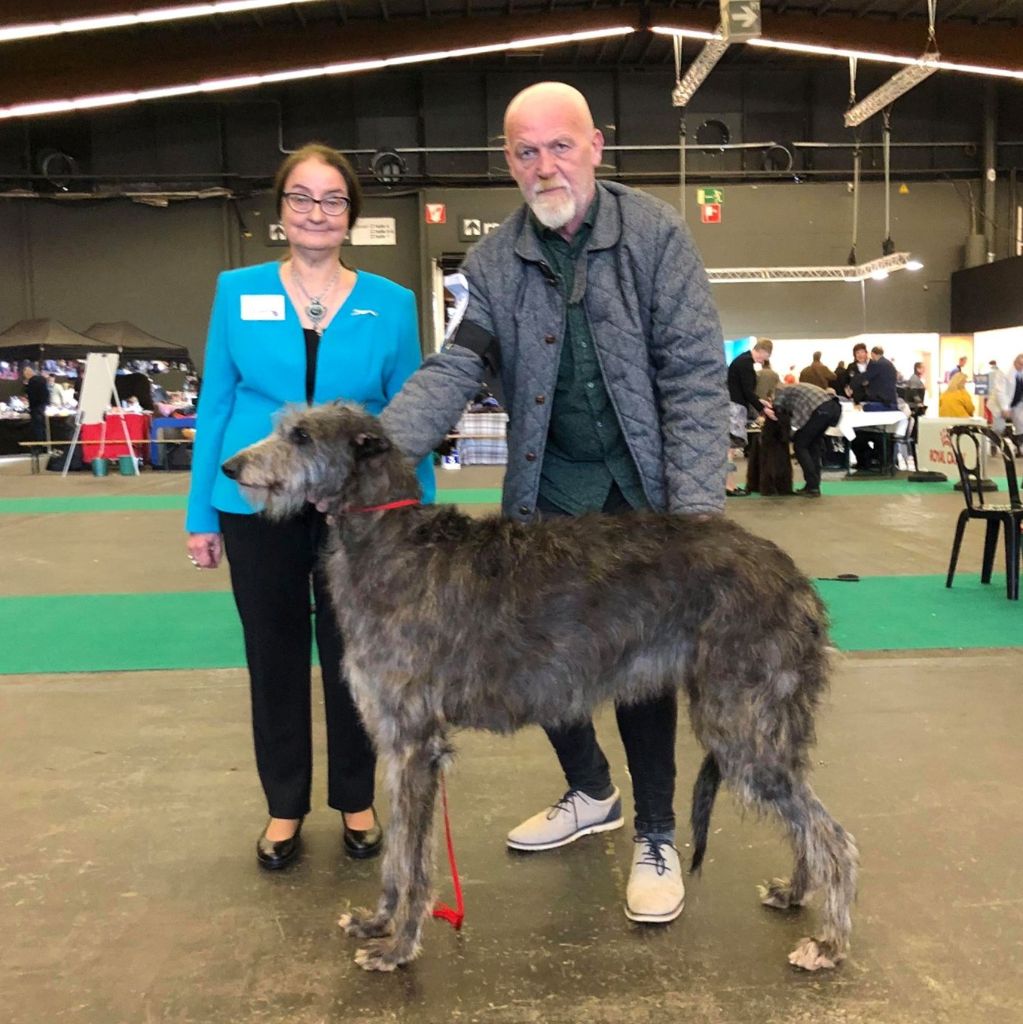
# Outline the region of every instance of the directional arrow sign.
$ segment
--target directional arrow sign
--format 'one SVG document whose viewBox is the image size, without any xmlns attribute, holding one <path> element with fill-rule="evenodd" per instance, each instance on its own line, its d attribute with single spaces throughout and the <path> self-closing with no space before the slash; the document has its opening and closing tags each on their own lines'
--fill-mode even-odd
<svg viewBox="0 0 1023 1024">
<path fill-rule="evenodd" d="M 702 205 L 711 204 L 716 204 L 720 205 L 723 201 L 723 190 L 716 188 L 700 188 L 698 191 L 698 203 Z"/>
<path fill-rule="evenodd" d="M 760 0 L 720 0 L 721 12 L 721 26 L 724 39 L 730 42 L 740 42 L 761 36 L 761 19 Z"/>
</svg>

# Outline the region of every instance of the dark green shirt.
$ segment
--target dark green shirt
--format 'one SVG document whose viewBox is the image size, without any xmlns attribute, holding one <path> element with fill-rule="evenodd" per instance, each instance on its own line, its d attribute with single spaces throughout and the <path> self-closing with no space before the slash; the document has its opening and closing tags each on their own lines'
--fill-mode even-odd
<svg viewBox="0 0 1023 1024">
<path fill-rule="evenodd" d="M 540 483 L 540 497 L 571 514 L 601 510 L 615 482 L 633 509 L 648 507 L 640 477 L 621 430 L 602 375 L 583 301 L 570 303 L 577 261 L 583 259 L 596 215 L 599 198 L 599 191 L 579 229 L 569 242 L 532 218 L 533 225 L 567 306 L 564 335 Z"/>
</svg>

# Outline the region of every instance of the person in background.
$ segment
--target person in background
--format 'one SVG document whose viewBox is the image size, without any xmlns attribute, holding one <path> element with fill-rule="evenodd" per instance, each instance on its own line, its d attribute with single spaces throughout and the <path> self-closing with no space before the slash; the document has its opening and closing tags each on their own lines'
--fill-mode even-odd
<svg viewBox="0 0 1023 1024">
<path fill-rule="evenodd" d="M 785 385 L 793 384 L 797 382 L 797 378 L 795 365 L 794 364 L 789 367 L 782 380 Z"/>
<path fill-rule="evenodd" d="M 912 374 L 906 382 L 907 387 L 925 389 L 926 385 L 923 379 L 924 365 L 921 361 L 913 364 L 913 370 Z"/>
<path fill-rule="evenodd" d="M 945 391 L 939 396 L 939 416 L 954 418 L 969 418 L 974 415 L 975 407 L 971 395 L 965 390 L 967 381 L 965 374 L 957 373 L 950 380 Z"/>
<path fill-rule="evenodd" d="M 837 394 L 844 395 L 857 404 L 861 404 L 867 400 L 866 387 L 866 373 L 869 363 L 868 350 L 865 343 L 859 342 L 854 345 L 853 352 L 853 360 L 845 370 L 843 376 L 836 375 L 835 390 Z"/>
<path fill-rule="evenodd" d="M 776 421 L 778 412 L 788 412 L 791 420 L 793 449 L 804 475 L 804 487 L 795 493 L 808 498 L 820 497 L 822 466 L 822 440 L 827 430 L 837 425 L 841 416 L 841 404 L 835 394 L 810 383 L 802 382 L 779 389 L 773 404 L 765 409 L 765 416 Z"/>
<path fill-rule="evenodd" d="M 1005 387 L 1005 373 L 998 367 L 997 360 L 991 359 L 988 365 L 988 376 L 986 402 L 986 409 L 991 421 L 992 429 L 1000 436 L 1004 436 L 1006 425 L 1006 419 L 1003 412 L 1002 404 Z"/>
<path fill-rule="evenodd" d="M 947 372 L 944 379 L 946 383 L 950 383 L 954 376 L 959 372 L 969 379 L 966 368 L 969 360 L 967 356 L 962 356 L 957 360 L 957 365 Z"/>
<path fill-rule="evenodd" d="M 215 569 L 226 551 L 234 596 L 243 627 L 250 680 L 256 761 L 271 818 L 257 841 L 257 862 L 266 869 L 284 868 L 298 854 L 302 821 L 309 810 L 312 769 L 310 648 L 313 625 L 321 664 L 328 747 L 327 804 L 342 813 L 342 847 L 351 858 L 374 857 L 382 846 L 382 831 L 373 810 L 375 754 L 341 671 L 343 645 L 318 557 L 327 529 L 325 518 L 312 504 L 295 517 L 276 523 L 256 514 L 235 483 L 219 471 L 224 460 L 271 432 L 275 415 L 286 405 L 351 400 L 378 414 L 422 361 L 413 293 L 384 278 L 347 267 L 341 260 L 341 244 L 360 213 L 361 194 L 356 174 L 342 154 L 325 146 L 307 145 L 291 155 L 280 165 L 274 185 L 275 204 L 290 247 L 284 260 L 222 272 L 218 281 L 208 334 L 186 522 L 188 557 L 200 569 Z M 423 463 L 418 471 L 426 501 L 433 496 L 432 466 Z"/>
<path fill-rule="evenodd" d="M 1014 359 L 1012 371 L 1005 374 L 1000 393 L 1000 403 L 1003 416 L 1011 427 L 1017 450 L 1023 453 L 1023 386 L 1023 353 L 1019 353 Z"/>
<path fill-rule="evenodd" d="M 825 390 L 834 386 L 836 377 L 836 373 L 829 369 L 822 361 L 822 355 L 821 351 L 815 351 L 809 364 L 800 371 L 799 382 L 814 384 L 819 388 Z"/>
<path fill-rule="evenodd" d="M 771 367 L 769 359 L 764 359 L 756 378 L 756 397 L 762 400 L 771 400 L 780 384 L 779 375 Z"/>
<path fill-rule="evenodd" d="M 864 374 L 865 378 L 865 399 L 862 404 L 863 411 L 894 411 L 898 409 L 898 401 L 896 371 L 894 366 L 884 355 L 884 349 L 878 345 L 871 348 L 870 359 Z"/>
<path fill-rule="evenodd" d="M 477 389 L 487 367 L 500 377 L 510 417 L 502 512 L 514 520 L 648 509 L 702 515 L 718 515 L 723 508 L 727 420 L 723 338 L 705 272 L 685 226 L 671 207 L 644 193 L 594 176 L 603 154 L 603 137 L 582 94 L 564 83 L 544 81 L 515 95 L 505 112 L 505 157 L 526 203 L 472 249 L 463 264 L 469 303 L 449 342 L 416 373 L 384 412 L 384 426 L 401 449 L 414 458 L 432 449 Z M 615 708 L 633 785 L 636 839 L 625 897 L 625 914 L 634 921 L 665 924 L 682 913 L 685 890 L 674 834 L 676 695 Z M 527 853 L 553 849 L 623 825 L 622 802 L 591 722 L 546 729 L 569 787 L 560 799 L 508 832 L 507 844 Z M 748 391 L 755 401 L 755 378 L 750 362 Z"/>
<path fill-rule="evenodd" d="M 727 381 L 729 404 L 729 434 L 733 444 L 738 447 L 745 446 L 747 438 L 747 425 L 751 416 L 755 418 L 761 415 L 769 400 L 757 396 L 757 373 L 755 367 L 768 360 L 773 350 L 772 339 L 762 338 L 755 341 L 751 349 L 738 355 L 728 366 Z"/>
<path fill-rule="evenodd" d="M 30 420 L 31 440 L 38 442 L 47 441 L 47 408 L 50 403 L 49 387 L 44 373 L 37 373 L 31 366 L 25 365 L 22 373 Z"/>
</svg>

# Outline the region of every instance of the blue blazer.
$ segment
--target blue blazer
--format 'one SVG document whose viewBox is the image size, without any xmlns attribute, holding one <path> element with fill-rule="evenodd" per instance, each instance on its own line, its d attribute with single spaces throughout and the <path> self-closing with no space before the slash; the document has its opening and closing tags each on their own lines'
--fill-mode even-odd
<svg viewBox="0 0 1023 1024">
<path fill-rule="evenodd" d="M 256 511 L 219 467 L 227 458 L 272 432 L 275 414 L 288 404 L 305 404 L 306 352 L 301 323 L 281 283 L 278 261 L 224 272 L 219 276 L 208 332 L 202 387 L 198 407 L 186 530 L 190 532 L 220 532 L 219 512 L 250 513 Z M 340 398 L 362 404 L 377 415 L 422 362 L 414 293 L 380 276 L 359 271 L 352 292 L 324 332 L 319 345 L 313 403 L 324 403 Z M 434 500 L 433 463 L 428 457 L 416 469 L 426 502 Z"/>
</svg>

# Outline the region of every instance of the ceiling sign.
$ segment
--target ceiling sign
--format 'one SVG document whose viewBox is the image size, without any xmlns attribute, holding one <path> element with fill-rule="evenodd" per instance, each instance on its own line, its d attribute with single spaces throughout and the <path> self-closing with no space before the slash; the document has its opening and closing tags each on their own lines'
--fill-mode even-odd
<svg viewBox="0 0 1023 1024">
<path fill-rule="evenodd" d="M 760 0 L 720 0 L 722 37 L 729 42 L 740 42 L 761 36 L 761 19 Z"/>
</svg>

